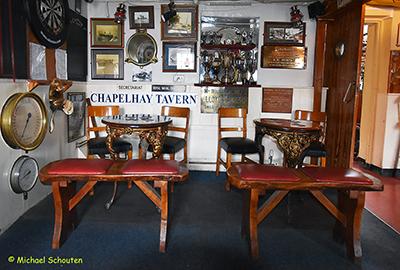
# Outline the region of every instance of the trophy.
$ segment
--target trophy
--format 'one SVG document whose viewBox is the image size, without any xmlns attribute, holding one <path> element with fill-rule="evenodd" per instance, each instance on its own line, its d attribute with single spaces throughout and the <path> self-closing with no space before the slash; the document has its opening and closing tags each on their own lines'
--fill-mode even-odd
<svg viewBox="0 0 400 270">
<path fill-rule="evenodd" d="M 221 79 L 221 83 L 228 84 L 232 82 L 232 79 L 230 75 L 229 76 L 229 71 L 233 63 L 233 54 L 231 53 L 223 52 L 222 55 L 222 63 L 221 61 L 222 66 L 224 69 L 225 73 L 222 77 Z"/>
<path fill-rule="evenodd" d="M 209 74 L 211 67 L 213 63 L 213 56 L 211 55 L 209 55 L 208 51 L 203 51 L 202 56 L 202 64 L 204 68 L 204 83 L 212 83 L 212 80 Z"/>
<path fill-rule="evenodd" d="M 235 58 L 234 60 L 234 64 L 236 71 L 237 75 L 235 76 L 236 78 L 237 84 L 245 84 L 244 79 L 245 64 L 245 60 L 241 57 L 240 53 L 237 53 Z"/>
<path fill-rule="evenodd" d="M 246 79 L 249 85 L 250 84 L 254 84 L 256 83 L 254 80 L 253 75 L 256 69 L 256 67 L 257 63 L 255 59 L 253 59 L 253 54 L 250 52 L 248 52 L 248 53 L 245 60 L 246 62 L 246 69 L 247 67 L 246 75 Z"/>
<path fill-rule="evenodd" d="M 211 71 L 213 75 L 213 78 L 212 83 L 215 84 L 219 84 L 218 76 L 221 68 L 220 69 L 221 63 L 218 63 L 214 61 L 214 62 L 211 68 Z"/>
</svg>

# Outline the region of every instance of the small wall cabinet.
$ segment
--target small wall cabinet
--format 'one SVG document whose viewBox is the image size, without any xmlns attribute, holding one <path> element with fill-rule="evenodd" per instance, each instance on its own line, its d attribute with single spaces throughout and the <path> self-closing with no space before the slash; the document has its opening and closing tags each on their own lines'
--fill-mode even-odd
<svg viewBox="0 0 400 270">
<path fill-rule="evenodd" d="M 200 73 L 198 86 L 247 86 L 257 86 L 258 47 L 259 23 L 259 18 L 237 18 L 211 17 L 203 16 L 201 19 Z"/>
</svg>

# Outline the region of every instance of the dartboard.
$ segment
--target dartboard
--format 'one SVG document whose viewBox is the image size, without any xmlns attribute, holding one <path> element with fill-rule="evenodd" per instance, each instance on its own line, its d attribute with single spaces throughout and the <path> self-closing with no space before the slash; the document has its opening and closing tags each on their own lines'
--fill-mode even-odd
<svg viewBox="0 0 400 270">
<path fill-rule="evenodd" d="M 68 36 L 69 26 L 69 8 L 67 0 L 24 0 L 24 6 L 29 24 L 33 33 L 40 43 L 49 48 L 55 49 L 58 48 L 64 44 Z"/>
</svg>

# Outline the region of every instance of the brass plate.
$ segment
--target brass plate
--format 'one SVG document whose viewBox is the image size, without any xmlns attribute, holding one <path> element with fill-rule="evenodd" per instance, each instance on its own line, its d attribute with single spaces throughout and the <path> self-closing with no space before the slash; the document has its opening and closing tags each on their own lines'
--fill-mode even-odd
<svg viewBox="0 0 400 270">
<path fill-rule="evenodd" d="M 217 113 L 220 107 L 227 108 L 248 108 L 248 87 L 207 87 L 202 87 L 201 94 L 201 113 Z"/>
<path fill-rule="evenodd" d="M 261 55 L 261 61 L 262 59 L 261 68 L 276 68 L 297 69 L 305 69 L 307 60 L 307 47 L 285 46 L 262 46 Z"/>
</svg>

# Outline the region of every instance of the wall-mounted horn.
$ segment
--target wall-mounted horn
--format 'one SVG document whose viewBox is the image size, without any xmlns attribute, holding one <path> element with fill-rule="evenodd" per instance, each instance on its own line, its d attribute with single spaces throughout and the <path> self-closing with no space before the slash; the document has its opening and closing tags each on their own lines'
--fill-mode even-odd
<svg viewBox="0 0 400 270">
<path fill-rule="evenodd" d="M 49 97 L 50 107 L 52 111 L 52 113 L 49 126 L 49 133 L 52 133 L 54 129 L 54 124 L 55 126 L 54 119 L 55 115 L 58 110 L 62 110 L 66 115 L 71 115 L 73 112 L 73 106 L 72 102 L 68 100 L 63 98 L 63 94 L 71 85 L 71 84 L 64 86 L 63 85 L 60 79 L 56 78 L 54 78 L 49 87 Z"/>
</svg>

